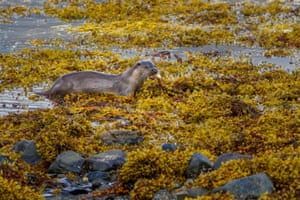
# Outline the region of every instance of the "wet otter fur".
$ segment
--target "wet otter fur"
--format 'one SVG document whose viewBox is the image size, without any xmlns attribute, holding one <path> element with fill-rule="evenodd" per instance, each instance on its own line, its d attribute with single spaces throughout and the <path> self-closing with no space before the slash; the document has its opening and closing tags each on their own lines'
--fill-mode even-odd
<svg viewBox="0 0 300 200">
<path fill-rule="evenodd" d="M 91 71 L 87 71 L 75 72 L 67 74 L 62 76 L 53 84 L 51 88 L 45 91 L 39 92 L 37 94 L 45 96 L 49 98 L 59 96 L 64 96 L 71 93 L 113 93 L 122 96 L 135 95 L 137 91 L 141 88 L 145 80 L 149 77 L 151 78 L 158 74 L 158 70 L 152 62 L 145 60 L 139 61 L 132 67 L 126 71 L 120 74 L 107 74 L 99 72 Z"/>
</svg>

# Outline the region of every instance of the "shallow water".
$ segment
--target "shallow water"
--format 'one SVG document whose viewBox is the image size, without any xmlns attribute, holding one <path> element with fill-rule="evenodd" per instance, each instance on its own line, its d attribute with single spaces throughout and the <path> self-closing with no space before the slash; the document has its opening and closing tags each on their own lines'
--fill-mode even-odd
<svg viewBox="0 0 300 200">
<path fill-rule="evenodd" d="M 72 38 L 72 33 L 67 30 L 72 26 L 83 22 L 75 22 L 72 24 L 61 21 L 55 18 L 47 17 L 42 14 L 40 15 L 35 15 L 28 17 L 18 17 L 16 16 L 11 19 L 12 23 L 10 24 L 5 24 L 0 23 L 0 53 L 15 53 L 19 50 L 26 48 L 31 47 L 30 40 L 37 39 L 45 40 L 53 38 L 61 38 L 65 39 Z M 9 113 L 15 113 L 42 108 L 50 108 L 53 106 L 49 100 L 32 101 L 28 97 L 34 94 L 29 92 L 26 97 L 22 89 L 17 89 L 15 90 L 7 90 L 0 94 L 0 116 L 6 115 Z M 8 5 L 25 5 L 31 7 L 42 7 L 45 0 L 13 0 L 9 1 L 5 0 L 0 0 L 0 7 L 4 8 Z M 35 91 L 39 91 L 43 88 L 37 87 L 32 89 Z"/>
<path fill-rule="evenodd" d="M 45 99 L 43 100 L 34 101 L 29 99 L 28 97 L 34 94 L 30 92 L 25 97 L 24 91 L 21 89 L 15 89 L 17 90 L 7 91 L 7 90 L 0 94 L 0 116 L 3 116 L 8 114 L 9 113 L 18 113 L 26 111 L 34 110 L 38 109 L 49 108 L 53 107 L 53 105 L 50 100 Z M 36 88 L 37 91 L 40 91 L 40 89 Z"/>
<path fill-rule="evenodd" d="M 72 33 L 68 31 L 69 28 L 78 25 L 84 22 L 75 22 L 69 23 L 63 22 L 55 18 L 47 17 L 42 14 L 24 18 L 20 17 L 15 17 L 12 19 L 12 24 L 0 24 L 0 53 L 15 53 L 19 50 L 30 47 L 30 40 L 35 39 L 46 39 L 57 38 L 68 39 L 73 37 Z M 271 63 L 282 67 L 288 71 L 292 71 L 300 67 L 300 51 L 294 52 L 294 56 L 280 57 L 272 57 L 268 58 L 264 57 L 264 49 L 256 47 L 243 47 L 232 45 L 206 45 L 206 46 L 191 48 L 176 48 L 168 51 L 172 54 L 170 61 L 175 61 L 174 53 L 184 59 L 185 57 L 184 52 L 198 52 L 207 53 L 216 52 L 222 56 L 229 56 L 235 59 L 242 59 L 249 58 L 254 65 L 257 65 L 263 63 Z M 20 112 L 42 108 L 49 108 L 53 106 L 49 100 L 32 101 L 28 97 L 33 94 L 29 92 L 26 97 L 22 89 L 0 92 L 0 116 L 6 115 L 12 112 Z M 132 57 L 138 55 L 144 55 L 154 53 L 152 50 L 146 49 L 143 51 L 116 49 L 112 49 L 124 57 Z M 40 0 L 13 0 L 8 2 L 11 5 L 25 5 L 33 7 L 42 7 L 44 2 Z M 6 7 L 8 1 L 4 0 L 0 0 L 0 7 Z M 32 91 L 40 91 L 42 87 L 35 87 Z"/>
</svg>

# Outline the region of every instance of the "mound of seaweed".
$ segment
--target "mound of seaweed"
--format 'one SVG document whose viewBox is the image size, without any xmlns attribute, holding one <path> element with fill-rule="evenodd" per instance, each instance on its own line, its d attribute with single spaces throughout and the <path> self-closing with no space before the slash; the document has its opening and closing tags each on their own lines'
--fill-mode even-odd
<svg viewBox="0 0 300 200">
<path fill-rule="evenodd" d="M 189 188 L 200 187 L 210 191 L 233 180 L 260 173 L 266 173 L 274 185 L 274 191 L 270 194 L 262 194 L 262 199 L 291 199 L 299 197 L 300 142 L 300 98 L 300 77 L 299 68 L 290 73 L 279 67 L 264 63 L 255 66 L 247 57 L 238 59 L 210 53 L 206 54 L 187 51 L 182 59 L 169 51 L 169 56 L 176 59 L 161 56 L 157 58 L 154 54 L 148 56 L 162 72 L 162 80 L 147 80 L 136 97 L 121 97 L 108 94 L 87 94 L 69 95 L 64 98 L 64 102 L 51 109 L 42 109 L 0 117 L 0 153 L 4 158 L 0 165 L 0 199 L 41 199 L 45 189 L 51 187 L 59 194 L 59 188 L 48 174 L 48 168 L 62 152 L 71 151 L 78 152 L 85 158 L 113 149 L 119 149 L 126 153 L 126 162 L 114 172 L 115 179 L 109 188 L 94 189 L 86 198 L 99 198 L 111 195 L 120 196 L 128 196 L 132 199 L 152 199 L 157 191 L 166 189 L 172 193 L 181 187 Z M 100 2 L 86 0 L 58 1 L 46 1 L 43 10 L 45 14 L 68 21 L 85 19 L 86 23 L 80 27 L 73 28 L 74 33 L 82 32 L 71 40 L 31 41 L 34 46 L 14 54 L 1 54 L 0 91 L 21 87 L 30 92 L 34 86 L 43 83 L 50 83 L 63 74 L 71 71 L 90 70 L 104 71 L 108 73 L 119 73 L 144 56 L 139 55 L 124 59 L 119 53 L 107 50 L 112 47 L 133 48 L 157 48 L 164 49 L 180 46 L 187 47 L 215 43 L 234 43 L 257 45 L 270 49 L 269 53 L 292 52 L 299 47 L 300 26 L 294 19 L 299 19 L 298 9 L 278 1 L 271 2 L 262 6 L 248 3 L 237 5 L 226 3 L 211 3 L 199 1 L 137 1 L 133 0 Z M 224 153 L 233 152 L 252 156 L 252 160 L 244 159 L 232 160 L 222 164 L 219 168 L 201 172 L 191 180 L 185 175 L 191 156 L 198 151 L 212 161 Z M 11 149 L 21 140 L 33 140 L 42 161 L 35 165 L 30 165 L 23 161 L 20 156 Z M 109 145 L 100 139 L 106 131 L 119 130 L 135 133 L 144 139 L 137 144 L 131 145 L 114 143 Z M 230 199 L 234 197 L 228 193 L 206 193 L 196 199 Z M 10 10 L 1 10 L 1 17 L 10 19 L 13 13 L 26 16 L 26 8 L 10 8 Z M 176 148 L 170 152 L 162 151 L 162 144 L 175 144 Z M 73 173 L 66 174 L 70 179 L 81 178 Z M 242 22 L 238 20 L 237 11 L 244 17 Z M 87 50 L 82 46 L 90 46 L 92 50 Z M 53 48 L 43 48 L 50 43 Z M 277 48 L 283 51 L 272 51 Z M 279 22 L 280 18 L 286 23 Z"/>
</svg>

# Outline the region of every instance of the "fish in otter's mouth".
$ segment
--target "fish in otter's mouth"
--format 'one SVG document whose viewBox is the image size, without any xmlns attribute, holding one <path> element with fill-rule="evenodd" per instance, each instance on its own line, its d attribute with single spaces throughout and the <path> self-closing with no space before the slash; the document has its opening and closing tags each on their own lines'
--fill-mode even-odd
<svg viewBox="0 0 300 200">
<path fill-rule="evenodd" d="M 154 78 L 160 79 L 161 77 L 160 73 L 159 72 L 155 67 L 154 69 L 152 69 L 149 77 L 151 78 L 149 79 L 156 79 Z"/>
</svg>

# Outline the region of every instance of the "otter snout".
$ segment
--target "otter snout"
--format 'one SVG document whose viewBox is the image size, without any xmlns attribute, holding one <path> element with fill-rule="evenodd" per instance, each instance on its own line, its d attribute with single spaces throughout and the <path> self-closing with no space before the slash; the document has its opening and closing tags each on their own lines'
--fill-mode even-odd
<svg viewBox="0 0 300 200">
<path fill-rule="evenodd" d="M 156 68 L 152 68 L 151 71 L 153 75 L 159 72 L 158 71 Z"/>
<path fill-rule="evenodd" d="M 161 77 L 161 76 L 158 69 L 156 68 L 152 68 L 151 71 L 150 78 L 152 79 L 156 78 L 160 79 Z"/>
</svg>

